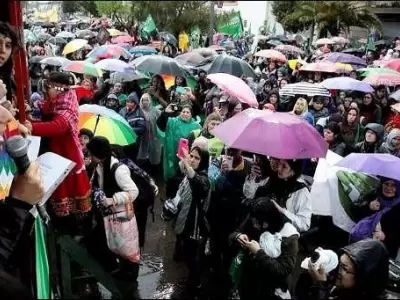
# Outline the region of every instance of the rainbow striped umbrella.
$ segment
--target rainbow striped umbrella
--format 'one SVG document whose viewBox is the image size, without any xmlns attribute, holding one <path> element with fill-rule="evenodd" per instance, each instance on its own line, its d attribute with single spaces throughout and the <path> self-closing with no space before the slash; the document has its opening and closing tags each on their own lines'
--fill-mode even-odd
<svg viewBox="0 0 400 300">
<path fill-rule="evenodd" d="M 14 175 L 17 172 L 15 164 L 12 158 L 5 151 L 1 151 L 0 154 L 0 200 L 4 200 L 9 194 L 10 189 L 13 179 Z"/>
<path fill-rule="evenodd" d="M 119 59 L 122 57 L 125 59 L 130 59 L 131 55 L 127 50 L 120 46 L 116 45 L 110 45 L 112 44 L 108 45 L 103 45 L 93 49 L 92 51 L 88 53 L 86 57 L 89 58 L 94 58 L 98 60 L 103 59 L 111 58 L 115 59 Z"/>
<path fill-rule="evenodd" d="M 166 89 L 168 89 L 174 85 L 176 76 L 173 75 L 163 74 L 161 76 L 164 80 L 165 85 Z M 194 91 L 195 88 L 197 84 L 196 79 L 192 76 L 186 76 L 187 86 L 188 86 Z M 142 89 L 147 88 L 150 84 L 150 79 L 148 82 L 141 84 L 140 85 L 140 86 Z M 147 75 L 151 78 L 152 74 L 148 72 L 145 72 L 143 73 Z"/>
<path fill-rule="evenodd" d="M 87 61 L 72 61 L 65 64 L 62 68 L 63 70 L 72 72 L 80 74 L 84 74 L 89 75 L 96 77 L 102 77 L 103 73 L 103 71 L 98 67 L 92 63 L 91 63 Z"/>
<path fill-rule="evenodd" d="M 85 128 L 91 130 L 95 136 L 102 136 L 108 139 L 111 144 L 115 144 L 123 146 L 135 143 L 136 139 L 136 135 L 126 120 L 120 115 L 114 111 L 98 105 L 90 105 L 86 104 L 79 107 L 79 129 Z"/>
</svg>

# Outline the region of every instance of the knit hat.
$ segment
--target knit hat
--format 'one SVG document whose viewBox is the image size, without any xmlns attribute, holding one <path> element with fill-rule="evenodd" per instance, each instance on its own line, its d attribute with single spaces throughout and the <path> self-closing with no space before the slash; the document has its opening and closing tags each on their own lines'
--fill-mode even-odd
<svg viewBox="0 0 400 300">
<path fill-rule="evenodd" d="M 139 99 L 139 98 L 135 92 L 132 92 L 132 93 L 128 95 L 126 102 L 133 102 L 138 105 L 140 100 Z"/>
<path fill-rule="evenodd" d="M 99 159 L 104 159 L 110 157 L 112 153 L 111 147 L 110 143 L 107 138 L 99 136 L 95 136 L 97 137 L 92 138 L 90 142 L 86 145 L 87 150 L 95 157 Z"/>
</svg>

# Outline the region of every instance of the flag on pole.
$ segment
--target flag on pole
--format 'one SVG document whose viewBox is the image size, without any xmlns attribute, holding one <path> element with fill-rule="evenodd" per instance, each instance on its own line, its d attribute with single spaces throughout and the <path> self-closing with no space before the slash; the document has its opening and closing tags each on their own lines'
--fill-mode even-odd
<svg viewBox="0 0 400 300">
<path fill-rule="evenodd" d="M 49 266 L 47 254 L 47 249 L 45 237 L 45 230 L 43 226 L 43 222 L 40 217 L 36 217 L 34 225 L 35 235 L 35 258 L 36 274 L 37 296 L 38 299 L 50 299 L 52 298 L 50 286 L 49 270 Z"/>
<path fill-rule="evenodd" d="M 156 31 L 157 31 L 156 25 L 151 15 L 152 14 L 149 14 L 145 21 L 142 23 L 141 30 L 141 35 L 147 38 L 153 33 Z"/>
<path fill-rule="evenodd" d="M 241 36 L 244 30 L 243 29 L 243 24 L 242 19 L 240 13 L 238 13 L 238 14 L 230 19 L 228 23 L 217 26 L 217 30 L 218 32 L 230 35 L 234 38 L 237 38 Z"/>
<path fill-rule="evenodd" d="M 376 49 L 373 38 L 372 36 L 369 36 L 367 42 L 365 49 L 366 53 L 368 51 L 376 51 Z"/>
</svg>

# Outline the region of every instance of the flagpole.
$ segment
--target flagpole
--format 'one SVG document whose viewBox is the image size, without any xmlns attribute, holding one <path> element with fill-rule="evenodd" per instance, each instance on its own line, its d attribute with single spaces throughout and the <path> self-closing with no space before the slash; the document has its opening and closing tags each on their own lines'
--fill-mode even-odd
<svg viewBox="0 0 400 300">
<path fill-rule="evenodd" d="M 211 2 L 210 18 L 209 31 L 208 37 L 209 43 L 208 47 L 209 46 L 213 45 L 213 38 L 214 32 L 213 34 L 214 29 L 215 17 L 215 3 L 216 2 L 212 1 Z"/>
</svg>

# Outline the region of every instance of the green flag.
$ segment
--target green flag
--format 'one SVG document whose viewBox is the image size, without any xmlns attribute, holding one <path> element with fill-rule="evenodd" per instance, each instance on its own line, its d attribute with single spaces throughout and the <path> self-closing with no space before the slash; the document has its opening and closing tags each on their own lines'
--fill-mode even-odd
<svg viewBox="0 0 400 300">
<path fill-rule="evenodd" d="M 368 51 L 376 51 L 376 48 L 372 37 L 370 36 L 369 35 L 368 39 L 365 49 L 366 53 Z"/>
<path fill-rule="evenodd" d="M 229 22 L 220 26 L 217 26 L 217 30 L 218 32 L 230 35 L 234 38 L 237 38 L 241 36 L 243 32 L 243 26 L 241 17 L 240 13 L 235 16 L 229 20 Z"/>
<path fill-rule="evenodd" d="M 51 299 L 50 287 L 49 272 L 49 265 L 47 255 L 47 250 L 44 230 L 42 220 L 40 217 L 36 217 L 34 225 L 35 237 L 35 247 L 36 275 L 37 295 L 38 299 Z"/>
<path fill-rule="evenodd" d="M 195 49 L 199 47 L 200 38 L 201 34 L 200 28 L 197 25 L 196 27 L 192 28 L 190 36 L 190 44 L 192 49 Z"/>
<path fill-rule="evenodd" d="M 153 32 L 157 31 L 157 29 L 154 21 L 151 15 L 152 14 L 149 14 L 145 21 L 142 23 L 141 34 L 142 36 L 149 37 Z"/>
</svg>

